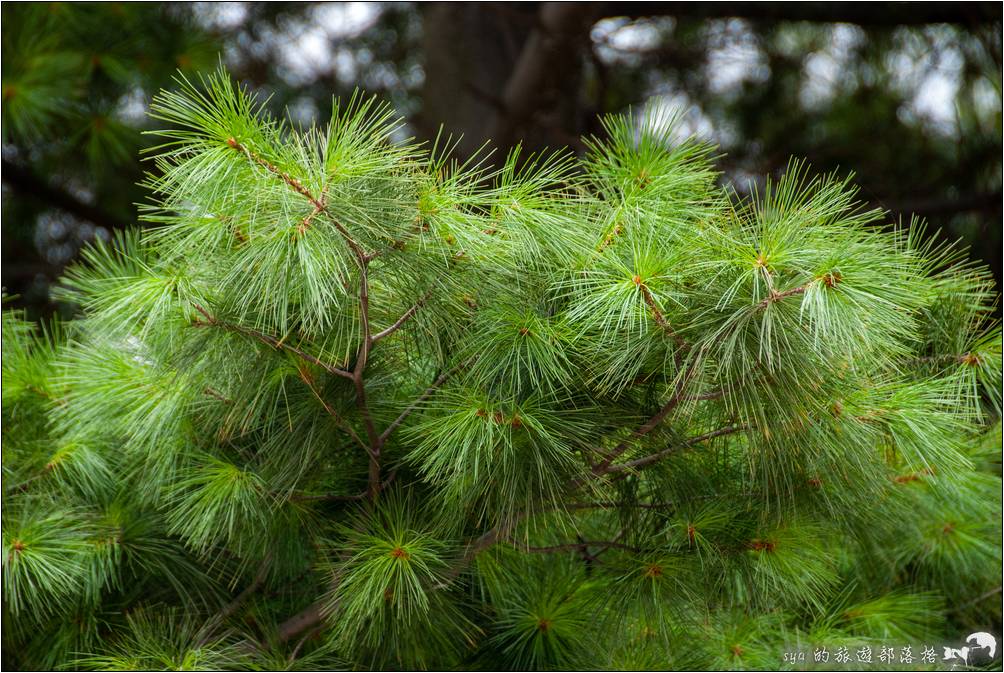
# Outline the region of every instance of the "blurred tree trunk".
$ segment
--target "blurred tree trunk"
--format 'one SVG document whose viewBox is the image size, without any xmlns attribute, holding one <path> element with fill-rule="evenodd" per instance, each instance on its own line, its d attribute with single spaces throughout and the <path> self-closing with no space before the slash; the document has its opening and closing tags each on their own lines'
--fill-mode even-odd
<svg viewBox="0 0 1004 673">
<path fill-rule="evenodd" d="M 470 156 L 487 138 L 504 149 L 518 142 L 529 150 L 577 144 L 593 110 L 580 100 L 586 54 L 589 46 L 589 31 L 597 12 L 589 3 L 454 3 L 440 2 L 423 5 L 425 68 L 422 111 L 417 125 L 420 135 L 434 139 L 441 122 L 445 132 L 464 136 L 458 148 L 461 156 Z"/>
</svg>

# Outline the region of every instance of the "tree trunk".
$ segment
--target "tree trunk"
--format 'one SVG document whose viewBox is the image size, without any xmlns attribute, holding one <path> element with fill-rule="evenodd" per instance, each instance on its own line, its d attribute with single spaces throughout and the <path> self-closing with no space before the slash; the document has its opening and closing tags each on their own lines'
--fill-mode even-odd
<svg viewBox="0 0 1004 673">
<path fill-rule="evenodd" d="M 470 157 L 486 139 L 506 150 L 518 141 L 529 151 L 575 144 L 584 127 L 580 102 L 584 59 L 595 12 L 589 3 L 541 3 L 512 5 L 500 3 L 430 3 L 424 6 L 425 72 L 422 110 L 417 127 L 421 136 L 434 139 L 441 122 L 445 133 L 464 136 L 457 147 L 461 156 Z"/>
</svg>

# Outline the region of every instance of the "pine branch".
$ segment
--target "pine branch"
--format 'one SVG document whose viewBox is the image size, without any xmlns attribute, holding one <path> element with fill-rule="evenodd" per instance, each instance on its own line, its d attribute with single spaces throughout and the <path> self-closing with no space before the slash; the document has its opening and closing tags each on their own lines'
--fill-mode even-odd
<svg viewBox="0 0 1004 673">
<path fill-rule="evenodd" d="M 381 489 L 381 477 L 380 460 L 383 441 L 375 426 L 368 404 L 363 377 L 372 345 L 379 339 L 391 333 L 399 327 L 410 314 L 390 328 L 374 336 L 371 332 L 369 309 L 368 268 L 370 261 L 377 255 L 367 253 L 335 216 L 329 213 L 322 197 L 315 197 L 301 182 L 231 137 L 226 141 L 229 146 L 248 157 L 251 161 L 274 174 L 295 191 L 303 196 L 315 207 L 301 225 L 300 230 L 305 231 L 311 219 L 317 214 L 323 212 L 329 215 L 331 221 L 355 255 L 360 275 L 360 310 L 362 339 L 354 370 L 350 373 L 339 373 L 352 379 L 356 392 L 356 403 L 364 424 L 368 440 L 367 452 L 369 456 L 368 478 L 370 498 L 376 500 Z"/>
<path fill-rule="evenodd" d="M 618 444 L 613 451 L 606 453 L 607 457 L 593 468 L 591 472 L 595 477 L 606 473 L 611 464 L 630 447 L 631 441 L 646 435 L 659 426 L 662 422 L 683 399 L 689 382 L 696 373 L 699 361 L 696 357 L 691 362 L 678 383 L 671 398 L 647 421 L 632 433 L 631 437 Z"/>
<path fill-rule="evenodd" d="M 668 335 L 672 337 L 680 349 L 686 349 L 688 346 L 687 342 L 677 333 L 671 327 L 656 302 L 648 287 L 636 276 L 635 281 L 642 293 L 644 300 L 648 306 L 656 322 Z"/>
<path fill-rule="evenodd" d="M 589 547 L 615 548 L 622 549 L 638 553 L 644 553 L 643 549 L 615 541 L 587 541 L 567 543 L 547 546 L 535 546 L 525 545 L 515 540 L 510 539 L 508 542 L 518 549 L 528 553 L 552 553 L 566 551 L 587 551 Z"/>
<path fill-rule="evenodd" d="M 507 525 L 497 526 L 490 529 L 469 544 L 463 557 L 453 566 L 447 575 L 447 581 L 436 588 L 444 588 L 449 580 L 455 579 L 465 567 L 469 565 L 475 557 L 498 542 L 499 539 L 506 536 L 509 529 L 517 522 L 513 521 Z M 594 470 L 594 476 L 602 476 L 608 473 L 619 472 L 629 469 L 640 469 L 663 458 L 676 450 L 698 444 L 718 436 L 734 433 L 745 428 L 745 426 L 730 426 L 696 437 L 692 438 L 683 444 L 636 461 L 615 466 L 608 466 L 598 473 Z M 572 482 L 573 489 L 582 483 L 578 479 Z M 657 414 L 649 422 L 661 415 Z M 661 418 L 652 427 L 661 422 Z"/>
<path fill-rule="evenodd" d="M 317 214 L 323 212 L 329 215 L 331 221 L 355 255 L 360 275 L 360 308 L 362 339 L 354 370 L 350 373 L 338 370 L 339 374 L 352 380 L 356 391 L 356 403 L 363 420 L 368 440 L 369 467 L 368 472 L 369 491 L 371 499 L 376 499 L 381 489 L 380 455 L 383 441 L 375 426 L 368 404 L 363 377 L 372 345 L 379 339 L 395 331 L 411 314 L 407 314 L 391 328 L 374 336 L 371 332 L 369 309 L 368 270 L 369 262 L 376 256 L 366 252 L 336 217 L 329 213 L 322 197 L 315 197 L 301 182 L 231 137 L 226 141 L 229 146 L 248 157 L 251 161 L 274 174 L 295 191 L 303 196 L 315 207 L 301 225 L 301 232 L 306 230 L 310 220 Z"/>
<path fill-rule="evenodd" d="M 807 284 L 790 289 L 782 292 L 778 292 L 772 289 L 768 296 L 757 304 L 757 309 L 766 309 L 770 304 L 778 302 L 788 297 L 803 294 L 807 290 L 810 284 L 808 282 Z"/>
<path fill-rule="evenodd" d="M 295 191 L 305 197 L 314 207 L 314 212 L 307 217 L 312 219 L 315 214 L 322 212 L 328 214 L 333 225 L 354 252 L 361 267 L 369 257 L 362 247 L 351 235 L 341 222 L 328 211 L 322 199 L 314 196 L 301 182 L 262 157 L 249 149 L 232 137 L 227 139 L 227 143 L 230 147 L 246 156 L 254 163 L 274 174 Z"/>
<path fill-rule="evenodd" d="M 689 439 L 679 445 L 673 446 L 657 453 L 624 463 L 610 466 L 602 473 L 612 473 L 643 469 L 675 452 L 704 442 L 717 437 L 734 433 L 749 428 L 743 424 L 721 428 Z"/>
<path fill-rule="evenodd" d="M 64 333 L 41 335 L 20 317 L 4 315 L 4 442 L 14 442 L 8 471 L 24 480 L 4 497 L 4 602 L 16 624 L 13 643 L 71 669 L 69 647 L 95 649 L 87 669 L 185 660 L 197 669 L 263 667 L 275 657 L 275 638 L 292 654 L 289 665 L 328 627 L 323 646 L 302 656 L 307 667 L 334 653 L 351 668 L 453 668 L 471 658 L 484 623 L 501 668 L 566 669 L 581 643 L 604 636 L 585 599 L 597 591 L 622 590 L 611 618 L 629 617 L 653 597 L 707 617 L 705 624 L 681 625 L 679 643 L 706 636 L 710 629 L 780 643 L 787 627 L 802 629 L 801 606 L 832 606 L 846 576 L 872 576 L 874 560 L 854 555 L 832 564 L 819 530 L 840 531 L 855 550 L 890 530 L 882 523 L 901 515 L 919 536 L 894 536 L 893 567 L 880 570 L 901 575 L 903 562 L 916 586 L 908 610 L 888 610 L 891 595 L 878 595 L 866 628 L 906 631 L 948 612 L 926 596 L 947 587 L 921 578 L 972 577 L 971 597 L 999 584 L 986 540 L 998 531 L 988 446 L 964 444 L 987 417 L 1000 414 L 1000 327 L 988 323 L 996 299 L 986 273 L 956 264 L 966 257 L 917 242 L 915 234 L 874 227 L 875 216 L 852 210 L 853 194 L 839 181 L 809 179 L 798 166 L 762 193 L 739 203 L 722 189 L 711 164 L 712 149 L 674 139 L 676 132 L 654 117 L 605 121 L 606 140 L 590 141 L 585 159 L 508 158 L 502 169 L 453 164 L 438 146 L 430 155 L 393 139 L 392 111 L 354 100 L 326 131 L 300 132 L 270 114 L 224 72 L 155 101 L 155 113 L 168 124 L 153 181 L 163 227 L 155 235 L 123 239 L 121 254 L 96 250 L 70 275 L 69 290 L 86 317 Z M 192 325 L 233 332 L 223 336 L 252 360 L 185 349 L 191 376 L 178 377 L 156 365 L 174 360 L 187 327 L 165 318 L 188 306 L 207 280 L 218 278 L 211 307 L 241 306 L 243 317 L 223 319 L 194 304 Z M 580 17 L 567 5 L 542 5 L 531 12 L 547 19 L 523 50 L 529 57 L 551 54 L 556 29 L 580 34 Z M 256 573 L 222 600 L 209 597 L 219 559 L 259 559 L 265 531 L 274 539 Z M 328 558 L 323 590 L 302 580 L 315 565 L 265 592 L 273 552 L 287 560 Z M 187 606 L 176 615 L 134 621 L 136 601 L 160 592 L 165 576 Z M 54 636 L 41 623 L 78 633 L 87 620 L 122 606 L 128 623 L 100 630 L 89 642 Z M 365 478 L 359 461 L 344 476 L 325 447 L 357 444 L 366 452 Z M 641 279 L 670 279 L 687 308 L 679 323 L 662 309 L 670 299 Z M 260 602 L 261 635 L 244 642 L 226 627 Z M 438 592 L 490 572 L 491 592 L 463 592 L 474 604 Z M 543 74 L 542 61 L 521 64 L 519 86 L 502 92 L 507 104 Z M 324 594 L 283 621 L 275 616 L 291 595 Z M 439 241 L 432 246 L 396 245 L 395 259 L 371 263 L 395 238 Z M 500 543 L 510 552 L 499 556 L 500 573 L 479 562 L 479 554 Z M 821 480 L 866 477 L 831 499 Z M 401 368 L 388 386 L 373 382 L 375 353 L 381 365 Z M 502 295 L 471 322 L 461 303 Z M 681 593 L 656 577 L 694 575 L 694 590 Z M 439 362 L 442 353 L 472 353 L 430 372 L 409 362 Z M 879 507 L 877 526 L 853 526 L 861 507 Z M 263 185 L 278 193 L 279 204 L 243 195 Z M 256 386 L 206 387 L 213 373 Z M 747 506 L 753 498 L 777 501 L 777 517 Z M 130 557 L 123 564 L 114 541 L 94 538 L 119 531 Z M 383 447 L 393 436 L 404 461 L 389 465 Z M 417 488 L 391 487 L 410 464 Z M 382 287 L 412 289 L 412 297 L 378 298 Z M 216 612 L 202 619 L 189 608 L 210 598 Z M 792 616 L 761 623 L 762 606 Z M 438 340 L 400 338 L 427 326 Z M 321 362 L 348 347 L 351 364 Z M 340 477 L 367 482 L 344 495 Z M 778 488 L 797 487 L 800 498 L 778 499 Z M 319 484 L 289 485 L 304 474 L 316 474 Z M 607 663 L 635 660 L 632 645 Z M 635 568 L 609 563 L 621 549 Z M 641 407 L 640 421 L 610 425 Z M 288 381 L 288 363 L 311 394 Z M 571 515 L 581 529 L 556 532 Z M 338 175 L 338 192 L 328 191 L 325 176 Z"/>
<path fill-rule="evenodd" d="M 385 442 L 387 439 L 401 423 L 438 389 L 455 373 L 469 363 L 463 363 L 440 375 L 422 394 L 400 413 L 398 417 L 385 429 L 381 435 L 381 441 Z"/>
<path fill-rule="evenodd" d="M 402 327 L 402 325 L 415 314 L 420 307 L 428 300 L 432 293 L 430 291 L 414 305 L 410 308 L 393 324 L 389 327 L 373 335 L 372 340 L 374 343 L 392 334 Z"/>
<path fill-rule="evenodd" d="M 507 526 L 498 526 L 488 530 L 468 546 L 467 551 L 460 561 L 452 567 L 447 577 L 453 579 L 479 554 L 492 546 L 502 537 L 508 534 L 508 528 L 515 524 L 515 520 Z M 640 437 L 646 435 L 658 426 L 679 403 L 683 399 L 687 384 L 696 372 L 698 360 L 694 359 L 677 385 L 673 397 L 651 418 L 634 433 L 635 437 Z M 602 476 L 614 470 L 609 469 L 613 461 L 629 447 L 629 441 L 624 441 L 604 461 L 596 465 L 590 472 L 590 476 Z M 578 478 L 571 482 L 571 488 L 576 488 L 582 485 L 582 480 Z M 701 438 L 693 438 L 696 443 Z"/>
<path fill-rule="evenodd" d="M 325 363 L 317 358 L 272 336 L 256 330 L 217 319 L 201 306 L 193 303 L 193 307 L 204 316 L 205 322 L 197 321 L 192 324 L 198 327 L 207 325 L 214 326 L 251 337 L 278 350 L 285 350 L 290 352 L 309 363 L 320 367 L 329 373 L 346 378 L 352 379 L 352 373 L 346 371 Z"/>
</svg>

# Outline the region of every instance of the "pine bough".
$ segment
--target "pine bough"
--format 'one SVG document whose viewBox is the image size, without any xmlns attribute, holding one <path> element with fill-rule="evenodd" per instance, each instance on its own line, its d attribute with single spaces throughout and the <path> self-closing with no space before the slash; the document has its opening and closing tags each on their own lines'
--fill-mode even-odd
<svg viewBox="0 0 1004 673">
<path fill-rule="evenodd" d="M 779 668 L 783 652 L 806 647 L 950 640 L 999 622 L 1001 337 L 991 276 L 957 249 L 928 243 L 920 227 L 883 225 L 881 212 L 861 210 L 847 181 L 811 177 L 799 163 L 745 200 L 716 185 L 712 147 L 684 138 L 659 115 L 609 118 L 582 160 L 564 153 L 455 161 L 448 141 L 422 146 L 402 140 L 392 111 L 360 96 L 335 109 L 328 128 L 294 129 L 221 72 L 158 97 L 151 108 L 163 142 L 153 153 L 145 229 L 93 248 L 64 278 L 59 298 L 80 308 L 76 320 L 37 328 L 7 310 L 3 318 L 3 618 L 6 666 L 41 668 Z"/>
</svg>

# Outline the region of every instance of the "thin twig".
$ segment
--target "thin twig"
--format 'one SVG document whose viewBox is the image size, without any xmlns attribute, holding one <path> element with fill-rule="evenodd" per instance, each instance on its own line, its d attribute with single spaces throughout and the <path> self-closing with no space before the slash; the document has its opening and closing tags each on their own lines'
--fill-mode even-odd
<svg viewBox="0 0 1004 673">
<path fill-rule="evenodd" d="M 389 327 L 373 335 L 372 342 L 376 342 L 383 338 L 392 334 L 396 331 L 409 319 L 414 315 L 417 311 L 428 299 L 431 295 L 431 291 L 409 309 L 393 324 Z"/>
<path fill-rule="evenodd" d="M 749 428 L 744 425 L 735 425 L 726 427 L 691 438 L 680 444 L 672 446 L 662 451 L 628 462 L 608 467 L 605 472 L 610 473 L 641 469 L 675 452 L 704 442 L 717 437 L 734 433 Z"/>
<path fill-rule="evenodd" d="M 211 387 L 206 387 L 203 392 L 208 396 L 230 405 L 234 404 L 233 400 L 229 399 L 224 395 Z"/>
<path fill-rule="evenodd" d="M 334 410 L 331 406 L 320 394 L 313 382 L 313 378 L 303 369 L 298 369 L 300 377 L 307 386 L 322 405 L 325 410 L 334 420 L 337 425 L 348 433 L 354 441 L 368 451 L 368 447 L 344 418 Z"/>
<path fill-rule="evenodd" d="M 320 367 L 329 373 L 351 379 L 351 373 L 324 362 L 314 356 L 284 342 L 272 336 L 256 330 L 224 321 L 213 316 L 204 308 L 198 304 L 193 303 L 193 307 L 204 316 L 205 322 L 197 321 L 192 324 L 198 327 L 206 325 L 218 327 L 254 338 L 278 350 L 286 350 L 306 361 Z"/>
<path fill-rule="evenodd" d="M 606 458 L 595 466 L 591 471 L 593 475 L 599 476 L 608 472 L 612 463 L 629 448 L 631 440 L 645 436 L 659 425 L 684 398 L 684 394 L 691 379 L 696 374 L 698 359 L 694 358 L 675 388 L 673 396 L 666 402 L 660 410 L 641 426 L 633 432 L 631 437 L 623 441 L 612 451 L 608 453 Z"/>
<path fill-rule="evenodd" d="M 367 258 L 367 254 L 360 244 L 353 238 L 341 222 L 330 213 L 322 199 L 316 197 L 298 180 L 268 161 L 233 138 L 229 138 L 226 143 L 232 148 L 242 153 L 255 163 L 276 175 L 295 191 L 303 196 L 313 205 L 316 212 L 324 212 L 329 216 L 332 223 L 343 238 L 356 255 L 360 262 Z"/>
<path fill-rule="evenodd" d="M 240 608 L 242 604 L 264 584 L 273 556 L 270 550 L 262 561 L 256 574 L 251 583 L 232 600 L 227 604 L 212 618 L 206 624 L 203 628 L 203 633 L 198 642 L 200 646 L 206 644 L 211 637 L 212 629 L 226 621 L 230 617 Z"/>
<path fill-rule="evenodd" d="M 618 502 L 609 501 L 605 502 L 569 503 L 562 506 L 566 509 L 612 509 L 631 508 L 654 509 L 662 509 L 675 507 L 676 503 L 670 502 L 648 503 L 640 503 Z"/>
<path fill-rule="evenodd" d="M 707 393 L 696 395 L 691 396 L 686 399 L 689 401 L 705 401 L 719 399 L 723 397 L 726 392 L 723 390 L 718 390 Z"/>
<path fill-rule="evenodd" d="M 796 295 L 803 294 L 808 288 L 810 284 L 807 284 L 781 292 L 772 289 L 769 295 L 757 304 L 757 309 L 766 309 L 770 304 L 775 303 L 785 298 Z"/>
<path fill-rule="evenodd" d="M 317 625 L 312 628 L 300 639 L 290 655 L 289 660 L 291 662 L 295 660 L 304 644 L 321 629 L 320 625 Z"/>
<path fill-rule="evenodd" d="M 951 611 L 957 613 L 965 609 L 1002 591 L 1003 586 L 998 586 L 965 603 L 954 608 Z"/>
<path fill-rule="evenodd" d="M 649 289 L 644 283 L 639 280 L 637 284 L 640 289 L 645 302 L 651 311 L 656 322 L 667 334 L 673 338 L 679 348 L 686 349 L 688 346 L 687 342 L 677 333 L 672 328 L 657 304 Z"/>
<path fill-rule="evenodd" d="M 591 547 L 616 548 L 623 549 L 639 553 L 643 551 L 642 549 L 615 541 L 586 541 L 538 547 L 523 544 L 511 539 L 507 540 L 514 546 L 526 552 L 533 553 L 548 553 L 577 550 L 581 551 Z"/>
<path fill-rule="evenodd" d="M 463 363 L 440 375 L 417 399 L 416 399 L 405 409 L 399 415 L 381 434 L 381 440 L 385 441 L 393 432 L 418 406 L 432 395 L 441 385 L 467 363 Z"/>
<path fill-rule="evenodd" d="M 368 262 L 364 256 L 359 259 L 360 267 L 360 313 L 362 332 L 362 341 L 357 355 L 355 368 L 352 373 L 352 378 L 356 391 L 356 404 L 364 423 L 369 443 L 369 458 L 368 479 L 370 499 L 374 500 L 378 497 L 381 487 L 380 456 L 383 443 L 377 430 L 368 406 L 363 376 L 373 342 L 369 315 Z"/>
</svg>

